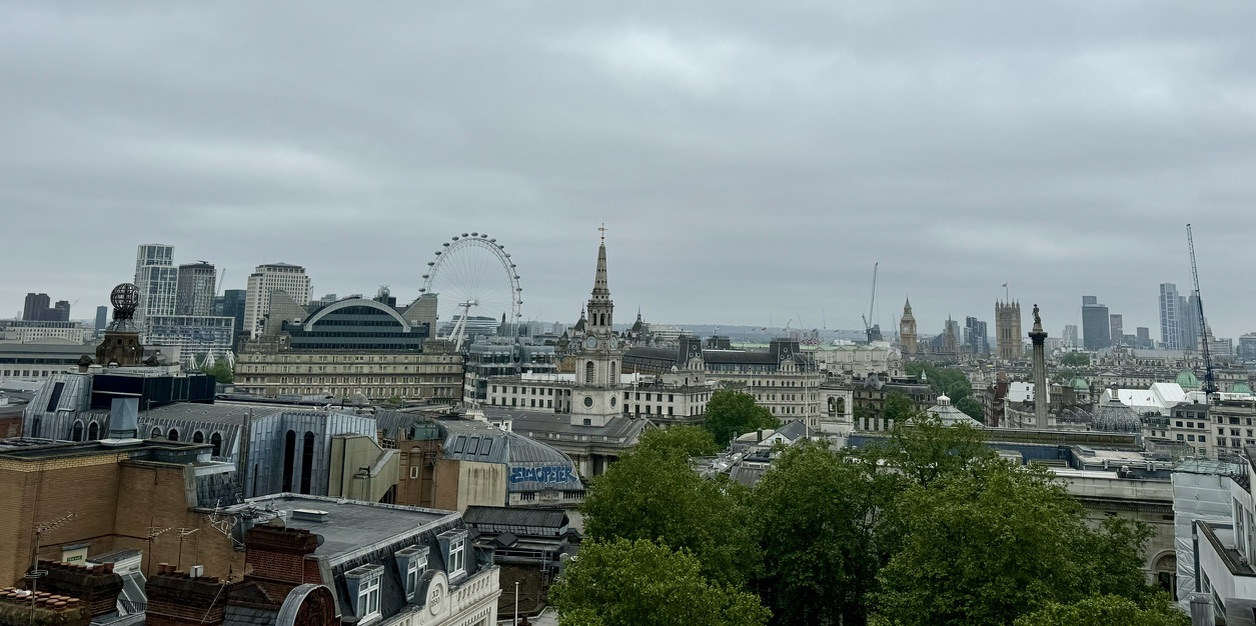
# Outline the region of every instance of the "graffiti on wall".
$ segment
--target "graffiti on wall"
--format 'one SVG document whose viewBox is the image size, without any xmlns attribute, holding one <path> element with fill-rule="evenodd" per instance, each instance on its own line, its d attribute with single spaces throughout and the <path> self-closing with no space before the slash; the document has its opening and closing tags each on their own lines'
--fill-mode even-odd
<svg viewBox="0 0 1256 626">
<path fill-rule="evenodd" d="M 557 484 L 577 482 L 578 478 L 571 466 L 546 466 L 542 467 L 512 467 L 509 476 L 509 483 L 514 484 L 525 482 L 531 482 L 551 484 Z"/>
</svg>

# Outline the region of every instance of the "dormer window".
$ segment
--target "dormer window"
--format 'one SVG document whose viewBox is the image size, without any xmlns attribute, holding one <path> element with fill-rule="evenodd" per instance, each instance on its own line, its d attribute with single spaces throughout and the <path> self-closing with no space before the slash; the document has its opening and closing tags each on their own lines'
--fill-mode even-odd
<svg viewBox="0 0 1256 626">
<path fill-rule="evenodd" d="M 355 599 L 354 612 L 358 624 L 365 624 L 380 618 L 380 587 L 383 571 L 383 566 L 373 565 L 360 567 L 345 573 L 345 580 L 350 592 L 350 597 Z"/>
<path fill-rule="evenodd" d="M 448 531 L 437 536 L 445 556 L 446 574 L 450 579 L 454 579 L 466 573 L 467 539 L 467 531 Z"/>
<path fill-rule="evenodd" d="M 407 601 L 414 601 L 418 592 L 420 579 L 427 569 L 429 548 L 422 546 L 413 546 L 394 553 L 398 572 L 403 582 Z"/>
</svg>

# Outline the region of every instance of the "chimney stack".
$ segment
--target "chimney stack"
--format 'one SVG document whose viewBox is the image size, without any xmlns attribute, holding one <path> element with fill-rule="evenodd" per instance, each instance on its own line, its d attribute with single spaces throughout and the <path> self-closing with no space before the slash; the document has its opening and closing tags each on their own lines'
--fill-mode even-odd
<svg viewBox="0 0 1256 626">
<path fill-rule="evenodd" d="M 229 593 L 224 583 L 216 577 L 192 576 L 167 563 L 161 563 L 157 575 L 147 581 L 146 588 L 148 599 L 145 621 L 148 626 L 222 626 Z"/>
</svg>

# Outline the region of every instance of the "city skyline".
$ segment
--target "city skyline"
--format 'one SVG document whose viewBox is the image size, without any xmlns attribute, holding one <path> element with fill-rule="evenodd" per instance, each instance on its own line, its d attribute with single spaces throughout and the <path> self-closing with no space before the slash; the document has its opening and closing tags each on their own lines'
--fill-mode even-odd
<svg viewBox="0 0 1256 626">
<path fill-rule="evenodd" d="M 525 318 L 571 321 L 578 315 L 597 227 L 605 221 L 617 301 L 658 323 L 716 323 L 858 329 L 868 303 L 873 264 L 880 263 L 876 322 L 887 331 L 910 295 L 922 334 L 940 333 L 947 318 L 991 322 L 992 304 L 1008 294 L 1027 308 L 1038 303 L 1051 336 L 1080 321 L 1080 295 L 1095 295 L 1131 329 L 1158 328 L 1158 286 L 1174 282 L 1184 297 L 1192 291 L 1184 225 L 1193 222 L 1206 313 L 1217 337 L 1256 331 L 1245 315 L 1256 297 L 1225 279 L 1247 264 L 1243 234 L 1256 228 L 1256 184 L 1247 175 L 1256 146 L 1249 109 L 1254 43 L 1244 28 L 1256 18 L 1256 7 L 1244 4 L 991 7 L 986 3 L 704 10 L 683 3 L 547 10 L 512 6 L 358 7 L 353 28 L 333 11 L 251 7 L 137 5 L 123 13 L 90 6 L 10 5 L 0 8 L 0 66 L 12 88 L 1 98 L 0 193 L 8 228 L 21 233 L 8 247 L 21 279 L 0 285 L 0 311 L 20 311 L 26 292 L 56 293 L 82 315 L 105 302 L 110 286 L 132 279 L 134 246 L 157 240 L 228 271 L 223 289 L 242 289 L 252 267 L 281 261 L 305 266 L 318 294 L 371 293 L 382 283 L 404 300 L 416 296 L 426 264 L 443 241 L 462 232 L 487 231 L 507 245 L 520 267 Z"/>
</svg>

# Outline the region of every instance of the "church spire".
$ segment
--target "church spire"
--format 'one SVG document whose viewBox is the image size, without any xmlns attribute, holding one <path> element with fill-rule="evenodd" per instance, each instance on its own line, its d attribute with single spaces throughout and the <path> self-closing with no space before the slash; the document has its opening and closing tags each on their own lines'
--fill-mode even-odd
<svg viewBox="0 0 1256 626">
<path fill-rule="evenodd" d="M 595 282 L 588 305 L 590 331 L 602 334 L 610 334 L 613 327 L 613 304 L 608 286 L 605 235 L 606 229 L 604 225 L 598 229 L 601 233 L 601 242 L 599 246 L 595 275 Z"/>
</svg>

